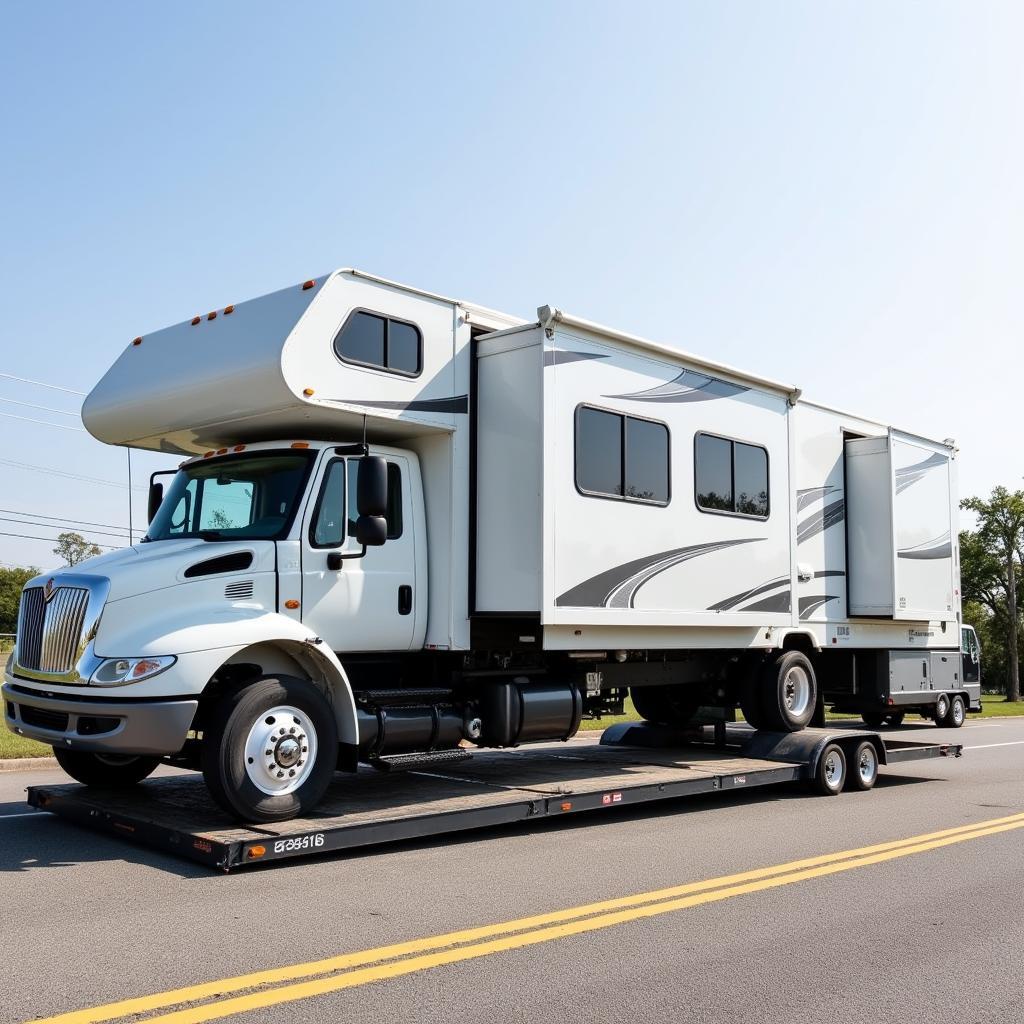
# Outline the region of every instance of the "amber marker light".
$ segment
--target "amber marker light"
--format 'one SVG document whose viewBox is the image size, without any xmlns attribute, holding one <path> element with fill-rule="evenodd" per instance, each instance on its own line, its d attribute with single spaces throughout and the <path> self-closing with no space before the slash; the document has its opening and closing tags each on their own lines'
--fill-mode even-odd
<svg viewBox="0 0 1024 1024">
<path fill-rule="evenodd" d="M 214 451 L 209 451 L 205 453 L 204 453 L 203 457 L 204 459 L 212 457 L 214 455 Z"/>
<path fill-rule="evenodd" d="M 142 337 L 136 337 L 132 342 L 132 346 L 137 346 L 141 345 L 143 340 Z"/>
<path fill-rule="evenodd" d="M 226 447 L 218 450 L 217 450 L 216 454 L 219 456 L 223 455 L 227 453 L 228 449 Z"/>
<path fill-rule="evenodd" d="M 316 283 L 315 279 L 305 281 L 302 285 L 302 290 L 308 290 L 314 287 Z"/>
<path fill-rule="evenodd" d="M 191 321 L 191 325 L 195 326 L 199 324 L 201 320 L 201 316 L 195 316 Z"/>
<path fill-rule="evenodd" d="M 214 320 L 217 316 L 216 310 L 211 312 L 207 314 L 207 320 L 210 321 Z"/>
<path fill-rule="evenodd" d="M 232 303 L 224 308 L 224 314 L 229 315 L 234 312 L 235 307 Z"/>
<path fill-rule="evenodd" d="M 232 450 L 237 453 L 245 450 L 246 446 L 247 445 L 241 444 L 235 446 Z"/>
<path fill-rule="evenodd" d="M 294 442 L 289 446 L 294 449 L 309 449 L 309 443 L 305 442 Z"/>
<path fill-rule="evenodd" d="M 305 388 L 303 392 L 304 396 L 311 397 L 315 394 L 314 389 L 310 388 Z"/>
<path fill-rule="evenodd" d="M 248 848 L 247 852 L 247 856 L 252 859 L 262 858 L 266 852 L 266 848 L 261 845 L 255 845 Z"/>
<path fill-rule="evenodd" d="M 300 606 L 300 602 L 295 599 L 289 599 L 284 602 L 285 607 L 290 610 L 297 610 Z"/>
</svg>

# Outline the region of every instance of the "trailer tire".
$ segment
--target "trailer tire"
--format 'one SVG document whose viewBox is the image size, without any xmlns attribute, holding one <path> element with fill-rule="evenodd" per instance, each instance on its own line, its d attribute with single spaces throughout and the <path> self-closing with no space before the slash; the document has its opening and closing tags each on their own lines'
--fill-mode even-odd
<svg viewBox="0 0 1024 1024">
<path fill-rule="evenodd" d="M 868 728 L 875 729 L 880 729 L 886 722 L 888 718 L 885 714 L 877 712 L 863 712 L 861 716 L 863 722 Z"/>
<path fill-rule="evenodd" d="M 861 791 L 867 791 L 873 788 L 877 780 L 879 771 L 879 763 L 878 752 L 873 742 L 869 740 L 864 740 L 859 743 L 855 750 L 848 777 L 848 788 Z"/>
<path fill-rule="evenodd" d="M 324 794 L 336 767 L 338 740 L 333 709 L 318 688 L 307 679 L 282 675 L 263 677 L 226 692 L 213 707 L 204 728 L 201 761 L 204 780 L 215 801 L 231 815 L 244 822 L 266 823 L 287 820 L 311 810 Z"/>
<path fill-rule="evenodd" d="M 701 698 L 697 688 L 683 685 L 663 686 L 653 686 L 631 687 L 630 694 L 635 708 L 640 717 L 649 722 L 677 728 L 684 727 L 694 716 L 701 705 Z"/>
<path fill-rule="evenodd" d="M 948 696 L 944 693 L 940 693 L 937 697 L 934 706 L 933 714 L 936 725 L 942 727 L 947 726 L 950 712 L 950 701 Z"/>
<path fill-rule="evenodd" d="M 140 755 L 134 756 L 98 753 L 68 749 L 54 746 L 53 752 L 58 764 L 66 773 L 79 782 L 89 786 L 108 788 L 128 788 L 137 784 L 150 775 L 160 763 L 160 758 Z"/>
<path fill-rule="evenodd" d="M 966 708 L 962 695 L 956 694 L 950 699 L 950 706 L 946 721 L 947 727 L 957 729 L 963 726 L 966 716 Z"/>
<path fill-rule="evenodd" d="M 796 732 L 806 727 L 811 722 L 817 701 L 817 685 L 813 667 L 809 659 L 800 651 L 791 650 L 783 653 L 765 665 L 762 671 L 761 692 L 761 705 L 765 728 L 787 732 Z"/>
<path fill-rule="evenodd" d="M 846 759 L 842 749 L 838 744 L 830 743 L 825 747 L 818 761 L 811 787 L 820 795 L 837 796 L 843 789 L 846 781 L 847 769 Z"/>
</svg>

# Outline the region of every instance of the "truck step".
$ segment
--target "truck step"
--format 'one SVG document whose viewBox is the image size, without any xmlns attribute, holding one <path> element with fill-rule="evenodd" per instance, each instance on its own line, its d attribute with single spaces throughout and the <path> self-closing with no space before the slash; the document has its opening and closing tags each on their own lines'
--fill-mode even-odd
<svg viewBox="0 0 1024 1024">
<path fill-rule="evenodd" d="M 420 753 L 412 753 L 392 755 L 373 759 L 370 763 L 376 769 L 384 772 L 405 771 L 428 767 L 437 767 L 467 760 L 473 758 L 473 753 L 469 750 L 462 748 Z"/>
</svg>

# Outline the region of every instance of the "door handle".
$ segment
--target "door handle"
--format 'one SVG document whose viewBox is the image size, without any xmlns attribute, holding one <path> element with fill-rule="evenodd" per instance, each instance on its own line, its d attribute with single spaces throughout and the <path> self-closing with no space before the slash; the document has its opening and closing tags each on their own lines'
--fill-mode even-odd
<svg viewBox="0 0 1024 1024">
<path fill-rule="evenodd" d="M 411 613 L 413 605 L 413 591 L 411 585 L 401 585 L 398 589 L 398 611 L 400 615 L 407 615 Z"/>
</svg>

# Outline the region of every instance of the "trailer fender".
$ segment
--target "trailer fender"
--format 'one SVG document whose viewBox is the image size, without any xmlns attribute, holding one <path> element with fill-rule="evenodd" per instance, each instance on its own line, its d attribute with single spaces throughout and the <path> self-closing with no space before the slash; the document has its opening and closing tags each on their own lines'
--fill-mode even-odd
<svg viewBox="0 0 1024 1024">
<path fill-rule="evenodd" d="M 755 732 L 744 744 L 740 751 L 743 756 L 764 760 L 804 762 L 807 766 L 808 776 L 813 778 L 817 771 L 821 757 L 828 746 L 834 743 L 840 746 L 847 758 L 851 758 L 858 744 L 865 739 L 870 740 L 875 747 L 881 766 L 888 763 L 884 742 L 878 734 L 865 730 L 834 730 L 815 728 L 808 728 L 797 732 L 787 733 L 764 731 Z"/>
<path fill-rule="evenodd" d="M 307 639 L 298 640 L 293 637 L 281 637 L 265 640 L 239 649 L 223 662 L 221 667 L 234 664 L 257 664 L 263 674 L 278 672 L 302 676 L 319 685 L 330 699 L 334 711 L 340 745 L 354 749 L 358 746 L 358 729 L 355 702 L 351 686 L 344 668 L 336 655 L 311 634 Z"/>
</svg>

